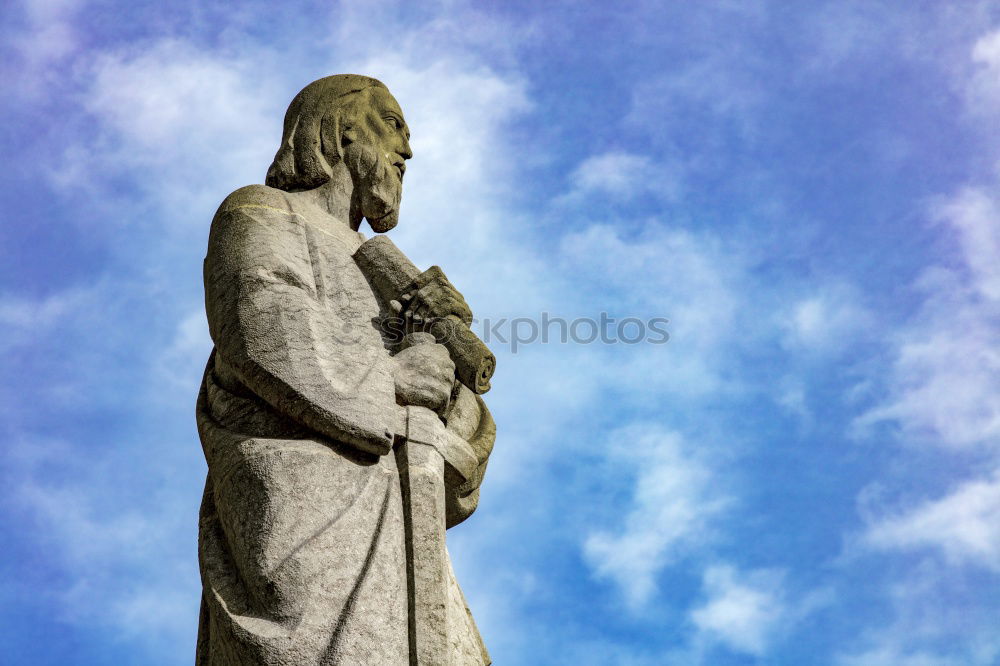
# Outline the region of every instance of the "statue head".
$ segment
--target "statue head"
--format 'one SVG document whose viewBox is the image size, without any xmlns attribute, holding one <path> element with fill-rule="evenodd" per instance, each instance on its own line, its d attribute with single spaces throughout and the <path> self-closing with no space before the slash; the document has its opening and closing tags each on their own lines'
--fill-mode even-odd
<svg viewBox="0 0 1000 666">
<path fill-rule="evenodd" d="M 282 143 L 267 173 L 266 185 L 292 192 L 308 190 L 322 186 L 334 177 L 334 168 L 341 164 L 346 167 L 353 185 L 350 213 L 352 225 L 356 228 L 365 217 L 374 231 L 381 233 L 392 229 L 398 221 L 405 161 L 413 155 L 409 145 L 409 131 L 399 106 L 384 84 L 373 78 L 357 75 L 346 74 L 326 77 L 309 84 L 295 96 L 285 115 Z"/>
</svg>

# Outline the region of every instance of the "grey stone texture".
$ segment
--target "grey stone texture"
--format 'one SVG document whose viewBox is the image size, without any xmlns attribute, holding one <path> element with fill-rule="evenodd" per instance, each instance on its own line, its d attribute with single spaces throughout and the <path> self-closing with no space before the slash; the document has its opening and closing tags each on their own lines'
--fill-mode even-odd
<svg viewBox="0 0 1000 666">
<path fill-rule="evenodd" d="M 490 660 L 453 572 L 445 543 L 445 531 L 474 512 L 496 429 L 481 395 L 488 387 L 496 360 L 468 328 L 472 311 L 437 266 L 420 273 L 388 239 L 368 240 L 358 230 L 365 219 L 376 233 L 390 231 L 398 221 L 405 162 L 410 156 L 409 131 L 398 105 L 381 82 L 357 75 L 338 75 L 313 82 L 295 97 L 286 115 L 283 140 L 264 184 L 245 187 L 227 196 L 213 219 L 204 269 L 206 306 L 213 347 L 197 402 L 197 424 L 209 469 L 200 516 L 199 553 L 203 590 L 196 660 L 197 666 L 426 665 L 489 665 Z M 404 339 L 387 334 L 386 320 L 403 321 Z"/>
</svg>

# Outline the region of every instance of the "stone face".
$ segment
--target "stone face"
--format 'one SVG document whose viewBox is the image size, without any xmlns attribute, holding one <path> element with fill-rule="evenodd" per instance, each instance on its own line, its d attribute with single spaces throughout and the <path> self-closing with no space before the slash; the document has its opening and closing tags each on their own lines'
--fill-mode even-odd
<svg viewBox="0 0 1000 666">
<path fill-rule="evenodd" d="M 199 523 L 199 553 L 203 592 L 196 661 L 199 666 L 406 664 L 489 664 L 489 658 L 450 566 L 444 531 L 473 513 L 496 431 L 475 376 L 456 379 L 456 365 L 492 356 L 466 327 L 472 312 L 441 270 L 374 268 L 355 258 L 366 238 L 357 230 L 364 219 L 379 233 L 397 225 L 409 134 L 401 109 L 382 84 L 365 76 L 341 75 L 315 81 L 295 97 L 286 116 L 283 140 L 264 184 L 245 187 L 227 197 L 213 219 L 204 271 L 207 315 L 214 345 L 197 403 L 198 428 L 209 469 Z M 461 349 L 432 326 L 440 319 L 460 328 Z M 398 317 L 410 334 L 401 342 L 386 334 L 385 320 Z M 431 334 L 414 332 L 428 321 Z"/>
</svg>

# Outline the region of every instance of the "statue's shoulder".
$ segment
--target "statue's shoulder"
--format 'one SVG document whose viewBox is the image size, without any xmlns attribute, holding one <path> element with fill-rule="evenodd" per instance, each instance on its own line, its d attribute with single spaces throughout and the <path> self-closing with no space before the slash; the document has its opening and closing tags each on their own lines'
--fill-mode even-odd
<svg viewBox="0 0 1000 666">
<path fill-rule="evenodd" d="M 217 219 L 225 213 L 234 212 L 245 209 L 259 209 L 265 211 L 269 210 L 288 213 L 292 212 L 286 193 L 282 190 L 260 184 L 254 184 L 239 188 L 226 197 L 220 206 L 216 214 Z"/>
<path fill-rule="evenodd" d="M 243 187 L 229 194 L 219 207 L 212 221 L 209 236 L 209 253 L 217 245 L 229 246 L 234 243 L 268 246 L 274 246 L 297 226 L 289 225 L 288 221 L 298 215 L 292 210 L 285 191 L 263 185 L 257 184 Z"/>
</svg>

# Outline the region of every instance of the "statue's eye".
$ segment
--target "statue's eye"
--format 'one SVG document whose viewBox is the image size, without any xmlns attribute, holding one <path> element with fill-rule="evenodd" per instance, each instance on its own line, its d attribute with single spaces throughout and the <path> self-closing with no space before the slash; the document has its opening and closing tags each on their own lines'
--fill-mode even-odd
<svg viewBox="0 0 1000 666">
<path fill-rule="evenodd" d="M 387 116 L 385 119 L 389 124 L 393 126 L 393 128 L 398 130 L 402 128 L 402 124 L 400 120 L 394 116 Z"/>
</svg>

